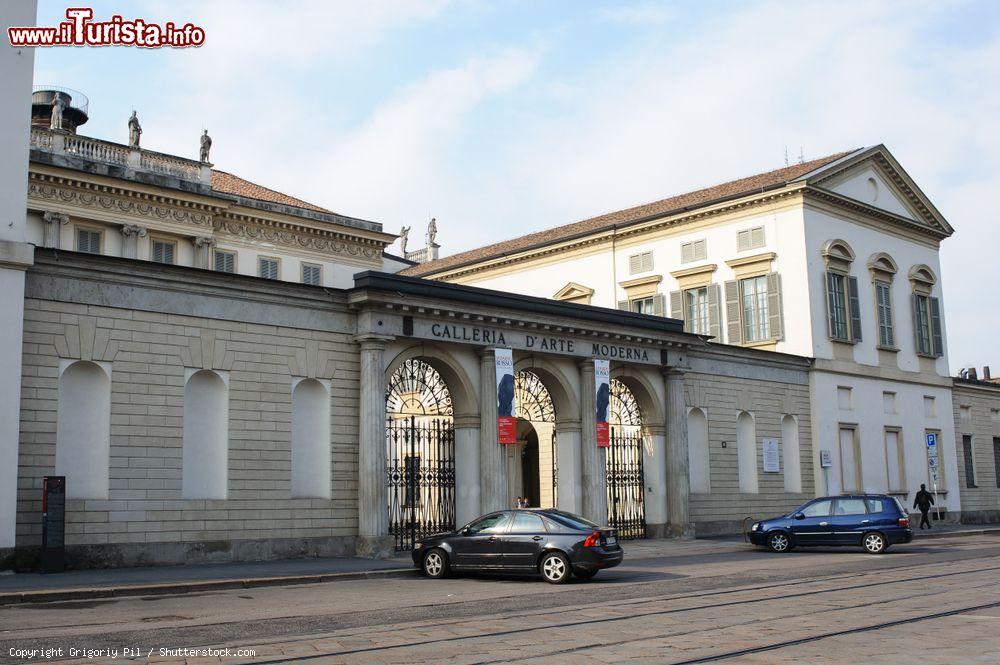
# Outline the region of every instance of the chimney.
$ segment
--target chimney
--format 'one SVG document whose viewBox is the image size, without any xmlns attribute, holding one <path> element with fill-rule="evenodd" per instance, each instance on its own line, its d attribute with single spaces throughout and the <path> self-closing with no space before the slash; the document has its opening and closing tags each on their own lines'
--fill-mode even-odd
<svg viewBox="0 0 1000 665">
<path fill-rule="evenodd" d="M 983 379 L 986 381 L 990 381 L 992 377 L 991 378 L 990 367 L 987 365 L 983 367 Z"/>
<path fill-rule="evenodd" d="M 973 367 L 969 367 L 971 368 L 968 368 L 968 378 L 972 380 L 978 380 L 977 368 Z"/>
</svg>

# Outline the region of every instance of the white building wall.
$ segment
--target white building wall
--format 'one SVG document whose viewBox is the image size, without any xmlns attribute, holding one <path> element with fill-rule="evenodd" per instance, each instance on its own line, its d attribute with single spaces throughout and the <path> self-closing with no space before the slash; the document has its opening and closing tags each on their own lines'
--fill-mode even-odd
<svg viewBox="0 0 1000 665">
<path fill-rule="evenodd" d="M 930 488 L 924 433 L 929 430 L 939 432 L 940 463 L 943 471 L 941 506 L 953 511 L 959 511 L 959 488 L 951 394 L 950 388 L 813 370 L 810 374 L 810 397 L 813 413 L 814 469 L 817 480 L 817 495 L 825 495 L 830 490 L 839 491 L 839 430 L 841 426 L 855 427 L 860 447 L 863 490 L 870 492 L 887 492 L 887 464 L 884 435 L 886 428 L 898 428 L 903 447 L 907 495 L 899 498 L 912 506 L 914 495 L 922 482 Z M 837 389 L 842 387 L 851 389 L 851 398 L 847 408 L 840 408 Z M 885 413 L 883 394 L 887 391 L 895 393 L 895 413 Z M 833 466 L 824 472 L 820 464 L 820 450 L 831 451 Z M 925 413 L 925 397 L 933 397 L 935 406 L 932 414 Z"/>
<path fill-rule="evenodd" d="M 34 49 L 27 48 L 17 49 L 4 45 L 0 50 L 0 80 L 4 89 L 0 99 L 0 549 L 14 547 L 15 538 L 20 396 L 24 307 L 24 268 L 32 259 L 32 249 L 26 242 L 26 207 L 29 123 Z M 36 0 L 14 0 L 0 3 L 0 26 L 33 26 L 36 19 Z"/>
<path fill-rule="evenodd" d="M 834 345 L 843 346 L 829 339 L 826 302 L 825 265 L 821 253 L 823 245 L 829 240 L 840 239 L 848 243 L 856 255 L 849 274 L 858 278 L 862 326 L 862 342 L 853 346 L 853 361 L 863 365 L 879 365 L 877 345 L 878 337 L 874 290 L 868 264 L 869 258 L 880 251 L 889 254 L 899 267 L 891 286 L 896 345 L 900 350 L 895 355 L 898 369 L 919 373 L 922 364 L 916 354 L 913 321 L 910 296 L 913 292 L 908 273 L 912 267 L 923 264 L 931 268 L 937 278 L 930 295 L 940 299 L 942 307 L 942 330 L 945 354 L 932 362 L 938 376 L 948 376 L 946 321 L 946 308 L 944 302 L 938 249 L 929 245 L 899 237 L 816 210 L 807 208 L 805 212 L 810 298 L 816 305 L 810 310 L 814 334 L 813 349 L 802 354 L 822 358 L 834 358 Z"/>
</svg>

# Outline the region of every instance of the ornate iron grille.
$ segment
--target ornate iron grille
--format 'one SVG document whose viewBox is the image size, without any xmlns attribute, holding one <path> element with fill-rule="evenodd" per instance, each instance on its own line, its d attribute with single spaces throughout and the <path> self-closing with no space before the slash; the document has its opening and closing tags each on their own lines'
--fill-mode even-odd
<svg viewBox="0 0 1000 665">
<path fill-rule="evenodd" d="M 455 448 L 452 400 L 445 381 L 433 367 L 417 358 L 404 362 L 389 378 L 386 395 L 386 481 L 388 492 L 389 534 L 394 536 L 397 551 L 410 550 L 416 540 L 435 533 L 455 529 Z"/>
<path fill-rule="evenodd" d="M 451 397 L 445 382 L 438 372 L 430 365 L 418 359 L 411 359 L 405 361 L 389 378 L 386 396 L 386 410 L 392 417 L 399 418 L 412 415 L 421 416 L 453 416 L 453 407 Z"/>
<path fill-rule="evenodd" d="M 643 455 L 642 437 L 640 432 L 629 434 L 612 426 L 606 464 L 609 525 L 617 529 L 620 539 L 636 539 L 645 537 Z"/>
<path fill-rule="evenodd" d="M 622 539 L 645 538 L 642 420 L 641 410 L 634 395 L 624 383 L 614 378 L 610 383 L 610 415 L 611 421 L 610 446 L 607 450 L 606 465 L 608 516 L 609 525 L 616 529 Z"/>
<path fill-rule="evenodd" d="M 637 400 L 629 388 L 622 382 L 617 379 L 612 379 L 610 383 L 610 410 L 611 424 L 622 426 L 629 428 L 642 426 L 642 416 Z"/>
<path fill-rule="evenodd" d="M 539 377 L 531 371 L 522 370 L 515 374 L 515 393 L 516 399 L 515 416 L 520 419 L 532 422 L 555 422 L 555 412 L 553 403 L 549 392 Z"/>
<path fill-rule="evenodd" d="M 455 529 L 455 485 L 454 430 L 451 422 L 442 418 L 421 422 L 412 415 L 407 418 L 397 419 L 387 418 L 387 444 L 388 450 L 387 471 L 389 531 L 394 538 L 396 551 L 411 550 L 415 541 L 432 534 Z"/>
</svg>

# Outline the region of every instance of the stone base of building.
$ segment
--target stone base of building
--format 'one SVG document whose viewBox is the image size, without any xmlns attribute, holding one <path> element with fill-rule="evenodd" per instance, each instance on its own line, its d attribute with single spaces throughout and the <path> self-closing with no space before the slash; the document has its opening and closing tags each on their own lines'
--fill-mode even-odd
<svg viewBox="0 0 1000 665">
<path fill-rule="evenodd" d="M 395 540 L 391 537 L 366 537 L 358 536 L 355 540 L 355 554 L 359 557 L 378 559 L 387 559 L 395 556 Z"/>
<path fill-rule="evenodd" d="M 694 537 L 701 538 L 706 537 L 739 535 L 743 533 L 743 520 L 714 520 L 712 521 L 704 521 L 693 524 L 695 533 Z"/>
<path fill-rule="evenodd" d="M 963 511 L 958 515 L 958 521 L 962 524 L 1000 524 L 1000 508 L 993 510 Z"/>
<path fill-rule="evenodd" d="M 325 538 L 293 539 L 229 540 L 219 541 L 84 545 L 66 547 L 66 568 L 71 569 L 110 568 L 258 561 L 297 558 L 348 556 L 354 555 L 355 538 L 347 535 Z M 0 550 L 0 570 L 9 569 L 21 571 L 38 569 L 42 548 L 35 546 Z"/>
</svg>

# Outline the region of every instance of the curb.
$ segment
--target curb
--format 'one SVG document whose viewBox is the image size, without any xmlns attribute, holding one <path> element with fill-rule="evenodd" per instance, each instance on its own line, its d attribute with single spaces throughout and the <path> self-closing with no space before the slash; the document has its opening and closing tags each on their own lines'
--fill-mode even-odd
<svg viewBox="0 0 1000 665">
<path fill-rule="evenodd" d="M 1000 528 L 980 528 L 978 529 L 972 529 L 957 531 L 943 531 L 928 533 L 919 533 L 919 539 L 930 539 L 963 536 L 1000 535 Z M 918 533 L 919 529 L 914 529 L 914 542 L 918 541 Z"/>
<path fill-rule="evenodd" d="M 234 589 L 321 583 L 367 579 L 406 578 L 420 574 L 414 567 L 393 569 L 360 571 L 356 572 L 257 578 L 138 585 L 100 588 L 56 589 L 40 591 L 27 591 L 0 593 L 0 606 L 27 603 L 40 603 L 73 600 L 102 599 L 135 596 L 181 594 Z"/>
</svg>

